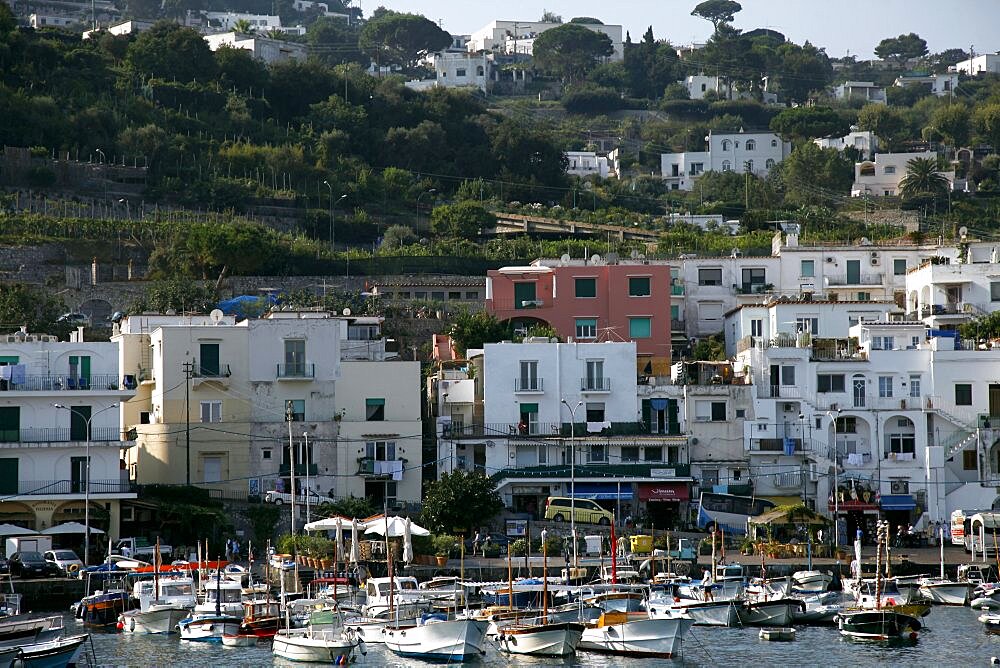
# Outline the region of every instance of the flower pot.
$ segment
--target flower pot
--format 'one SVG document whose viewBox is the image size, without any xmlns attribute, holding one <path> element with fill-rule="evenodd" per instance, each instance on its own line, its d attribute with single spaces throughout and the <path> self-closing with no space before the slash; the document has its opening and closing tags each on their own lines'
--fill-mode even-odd
<svg viewBox="0 0 1000 668">
<path fill-rule="evenodd" d="M 443 567 L 447 565 L 448 557 L 439 555 L 436 558 L 436 566 Z"/>
<path fill-rule="evenodd" d="M 320 560 L 320 567 L 325 570 L 329 570 L 333 565 L 332 559 L 328 558 L 324 558 Z"/>
</svg>

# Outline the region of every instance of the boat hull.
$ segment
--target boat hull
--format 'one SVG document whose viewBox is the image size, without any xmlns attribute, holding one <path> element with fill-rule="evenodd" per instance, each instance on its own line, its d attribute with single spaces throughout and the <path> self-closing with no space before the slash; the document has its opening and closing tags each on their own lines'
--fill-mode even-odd
<svg viewBox="0 0 1000 668">
<path fill-rule="evenodd" d="M 386 627 L 385 642 L 387 648 L 399 656 L 441 661 L 465 661 L 484 654 L 485 635 L 488 623 L 482 620 L 466 619 L 439 621 L 411 627 Z"/>
<path fill-rule="evenodd" d="M 0 668 L 12 668 L 14 662 L 18 657 L 20 653 L 20 647 L 10 647 L 8 648 L 0 649 Z"/>
<path fill-rule="evenodd" d="M 514 626 L 501 628 L 498 637 L 498 644 L 501 651 L 512 654 L 540 656 L 564 656 L 574 654 L 581 640 L 585 627 L 582 623 L 569 622 L 522 627 Z"/>
<path fill-rule="evenodd" d="M 794 616 L 796 612 L 801 612 L 805 607 L 801 601 L 794 599 L 779 599 L 781 600 L 752 603 L 747 603 L 739 609 L 740 623 L 746 626 L 767 626 L 786 627 L 794 624 Z"/>
<path fill-rule="evenodd" d="M 972 586 L 968 583 L 945 583 L 923 584 L 919 587 L 919 593 L 925 599 L 937 604 L 963 606 L 968 604 Z"/>
<path fill-rule="evenodd" d="M 635 619 L 616 624 L 591 626 L 584 630 L 578 649 L 587 651 L 634 657 L 672 658 L 678 655 L 684 638 L 695 621 L 690 618 L 672 618 L 670 619 Z"/>
<path fill-rule="evenodd" d="M 20 666 L 24 668 L 64 668 L 72 662 L 79 651 L 81 646 L 89 637 L 88 635 L 81 635 L 44 642 L 26 645 L 21 648 Z"/>
<path fill-rule="evenodd" d="M 349 663 L 360 642 L 339 634 L 323 634 L 310 636 L 306 629 L 287 631 L 281 630 L 274 636 L 272 648 L 274 655 L 291 661 L 302 662 L 310 662 L 340 665 Z"/>
<path fill-rule="evenodd" d="M 116 625 L 121 614 L 135 608 L 128 592 L 108 592 L 87 597 L 78 604 L 79 617 L 84 625 L 100 627 Z"/>
<path fill-rule="evenodd" d="M 122 626 L 121 630 L 125 633 L 156 634 L 167 634 L 176 633 L 178 624 L 190 616 L 191 612 L 189 608 L 175 607 L 163 607 L 161 608 L 152 608 L 146 611 L 132 610 L 121 615 L 120 620 Z"/>
<path fill-rule="evenodd" d="M 816 593 L 825 592 L 829 587 L 833 579 L 831 575 L 817 571 L 798 571 L 792 575 L 792 585 L 795 590 L 801 592 Z"/>
<path fill-rule="evenodd" d="M 256 646 L 259 637 L 252 635 L 238 634 L 236 635 L 223 635 L 221 640 L 223 645 L 229 647 L 249 647 Z"/>
<path fill-rule="evenodd" d="M 649 605 L 650 616 L 654 618 L 670 618 L 680 614 L 686 614 L 693 619 L 695 625 L 704 626 L 736 627 L 740 625 L 740 603 L 735 601 L 701 602 L 682 601 L 676 603 L 663 601 L 660 605 L 652 600 Z"/>
<path fill-rule="evenodd" d="M 223 635 L 239 635 L 242 618 L 229 616 L 204 615 L 184 619 L 178 624 L 181 640 L 207 642 L 221 642 Z"/>
<path fill-rule="evenodd" d="M 838 625 L 841 634 L 853 640 L 882 642 L 904 640 L 912 641 L 917 639 L 917 631 L 921 628 L 921 624 L 916 618 L 890 611 L 863 611 L 843 613 L 838 616 Z"/>
</svg>

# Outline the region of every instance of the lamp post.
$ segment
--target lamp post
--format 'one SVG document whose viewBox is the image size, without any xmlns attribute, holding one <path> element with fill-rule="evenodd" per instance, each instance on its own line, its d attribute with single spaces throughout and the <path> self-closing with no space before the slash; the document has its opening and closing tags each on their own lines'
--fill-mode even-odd
<svg viewBox="0 0 1000 668">
<path fill-rule="evenodd" d="M 105 163 L 106 157 L 104 153 L 100 148 L 96 148 L 95 150 L 101 157 L 101 164 Z"/>
<path fill-rule="evenodd" d="M 837 417 L 841 411 L 837 409 L 834 411 L 828 411 L 827 414 L 830 417 L 833 428 L 833 438 L 834 488 L 833 492 L 834 500 L 834 546 L 835 550 L 839 548 L 839 447 L 837 443 Z"/>
<path fill-rule="evenodd" d="M 577 542 L 575 526 L 575 433 L 576 411 L 583 405 L 583 401 L 578 401 L 575 406 L 572 406 L 564 399 L 560 402 L 565 405 L 571 414 L 571 439 L 570 443 L 571 465 L 570 497 L 571 505 L 571 538 L 573 542 L 573 562 L 574 576 L 577 566 Z"/>
<path fill-rule="evenodd" d="M 85 505 L 85 513 L 84 522 L 85 532 L 84 567 L 89 566 L 90 533 L 89 515 L 90 491 L 90 457 L 91 427 L 93 418 L 106 411 L 117 408 L 117 404 L 107 406 L 86 417 L 81 411 L 55 402 L 52 407 L 64 410 L 76 415 L 85 421 L 86 432 L 85 437 L 84 497 Z"/>
<path fill-rule="evenodd" d="M 309 471 L 310 461 L 311 459 L 309 451 L 308 432 L 303 432 L 304 443 L 305 477 L 305 490 L 306 516 L 307 524 L 311 522 L 310 502 Z"/>
<path fill-rule="evenodd" d="M 342 195 L 336 200 L 334 200 L 333 189 L 332 185 L 328 181 L 324 180 L 324 184 L 328 187 L 330 194 L 330 215 L 329 238 L 331 251 L 335 250 L 335 205 L 347 198 L 347 194 Z"/>
</svg>

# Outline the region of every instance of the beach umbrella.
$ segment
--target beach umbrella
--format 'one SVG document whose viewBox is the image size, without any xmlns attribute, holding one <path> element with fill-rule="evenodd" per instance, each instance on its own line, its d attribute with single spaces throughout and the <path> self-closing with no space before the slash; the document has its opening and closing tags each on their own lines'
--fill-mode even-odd
<svg viewBox="0 0 1000 668">
<path fill-rule="evenodd" d="M 360 561 L 360 549 L 358 527 L 357 520 L 352 520 L 352 541 L 349 561 L 353 564 L 358 564 Z"/>
<path fill-rule="evenodd" d="M 18 526 L 6 523 L 0 524 L 0 537 L 35 534 L 35 531 Z"/>
<path fill-rule="evenodd" d="M 403 518 L 396 516 L 387 518 L 383 521 L 376 522 L 367 528 L 365 534 L 375 534 L 392 538 L 403 537 L 406 529 L 406 522 Z M 414 523 L 410 525 L 411 535 L 424 536 L 431 535 L 428 530 Z"/>
<path fill-rule="evenodd" d="M 84 534 L 88 532 L 88 528 L 79 522 L 69 522 L 61 524 L 55 525 L 41 532 L 42 534 L 49 535 L 74 534 Z M 103 534 L 106 532 L 91 526 L 89 529 L 89 534 Z"/>
<path fill-rule="evenodd" d="M 305 524 L 303 528 L 306 531 L 314 531 L 333 530 L 347 518 L 340 517 L 328 517 Z"/>
<path fill-rule="evenodd" d="M 344 555 L 344 546 L 342 521 L 339 517 L 335 529 L 335 541 L 336 557 L 337 561 L 342 560 Z"/>
<path fill-rule="evenodd" d="M 409 564 L 413 561 L 413 550 L 411 530 L 411 522 L 410 518 L 406 518 L 404 526 L 403 541 L 403 559 L 404 563 Z"/>
</svg>

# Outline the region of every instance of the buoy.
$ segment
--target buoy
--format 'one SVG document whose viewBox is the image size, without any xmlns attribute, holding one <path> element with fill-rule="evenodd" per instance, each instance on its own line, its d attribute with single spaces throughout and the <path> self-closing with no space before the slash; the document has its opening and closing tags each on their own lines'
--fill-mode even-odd
<svg viewBox="0 0 1000 668">
<path fill-rule="evenodd" d="M 120 619 L 115 627 L 119 630 L 123 630 L 124 628 L 124 624 Z"/>
</svg>

